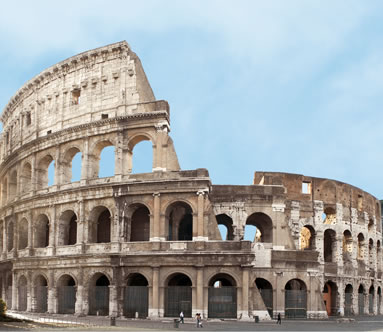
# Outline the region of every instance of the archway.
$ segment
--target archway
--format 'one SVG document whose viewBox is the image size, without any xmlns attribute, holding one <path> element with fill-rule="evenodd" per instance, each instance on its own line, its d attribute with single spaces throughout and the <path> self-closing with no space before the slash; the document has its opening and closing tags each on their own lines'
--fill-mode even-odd
<svg viewBox="0 0 383 332">
<path fill-rule="evenodd" d="M 353 288 L 351 284 L 348 284 L 345 288 L 345 308 L 344 312 L 345 316 L 351 316 L 353 313 Z"/>
<path fill-rule="evenodd" d="M 331 207 L 327 207 L 326 209 L 325 207 L 322 217 L 324 225 L 325 224 L 330 225 L 332 224 L 336 224 L 336 213 L 335 209 Z"/>
<path fill-rule="evenodd" d="M 75 281 L 72 276 L 66 274 L 61 276 L 57 283 L 58 299 L 58 313 L 65 314 L 71 314 L 75 313 L 76 293 L 76 285 Z"/>
<path fill-rule="evenodd" d="M 148 281 L 143 275 L 138 273 L 133 274 L 129 275 L 126 286 L 124 290 L 124 297 L 123 308 L 124 316 L 131 318 L 136 317 L 136 312 L 139 318 L 144 318 L 148 317 Z"/>
<path fill-rule="evenodd" d="M 78 181 L 80 181 L 81 177 L 81 168 L 82 154 L 80 150 L 76 147 L 72 147 L 66 151 L 64 156 L 61 162 L 62 174 L 62 183 L 68 183 Z"/>
<path fill-rule="evenodd" d="M 28 293 L 27 284 L 27 280 L 24 275 L 19 278 L 18 285 L 18 310 L 21 311 L 26 311 L 27 309 L 27 291 Z"/>
<path fill-rule="evenodd" d="M 70 210 L 66 210 L 60 215 L 59 222 L 59 228 L 58 245 L 73 245 L 77 243 L 77 216 L 74 211 Z"/>
<path fill-rule="evenodd" d="M 372 239 L 370 237 L 369 242 L 368 252 L 369 258 L 368 260 L 370 268 L 373 269 L 374 257 L 374 243 Z"/>
<path fill-rule="evenodd" d="M 105 206 L 99 206 L 94 208 L 91 212 L 90 217 L 92 224 L 89 228 L 89 243 L 107 243 L 111 241 L 111 213 Z"/>
<path fill-rule="evenodd" d="M 336 262 L 336 235 L 335 231 L 330 229 L 326 229 L 324 233 L 324 261 L 327 262 Z"/>
<path fill-rule="evenodd" d="M 14 224 L 13 220 L 11 220 L 8 222 L 7 233 L 7 237 L 8 251 L 11 251 L 14 247 Z"/>
<path fill-rule="evenodd" d="M 311 250 L 315 249 L 315 231 L 313 227 L 308 225 L 306 225 L 301 229 L 300 234 L 299 244 L 300 250 Z"/>
<path fill-rule="evenodd" d="M 151 141 L 142 136 L 143 140 L 138 143 L 133 147 L 132 154 L 132 174 L 143 173 L 148 173 L 152 172 L 153 166 L 153 146 Z"/>
<path fill-rule="evenodd" d="M 52 156 L 50 155 L 46 155 L 45 157 L 40 160 L 38 164 L 38 168 L 36 169 L 37 181 L 37 188 L 40 189 L 47 187 L 53 183 L 54 181 L 54 175 L 52 179 L 52 175 L 51 177 L 52 169 L 53 166 L 53 174 L 54 172 L 54 160 Z"/>
<path fill-rule="evenodd" d="M 107 316 L 109 313 L 109 287 L 110 283 L 108 278 L 102 273 L 96 273 L 91 280 L 89 287 L 89 315 L 94 315 Z"/>
<path fill-rule="evenodd" d="M 12 308 L 13 303 L 12 302 L 12 293 L 13 283 L 13 279 L 12 275 L 9 275 L 7 279 L 6 296 L 6 302 L 7 308 Z"/>
<path fill-rule="evenodd" d="M 47 312 L 48 292 L 48 286 L 47 281 L 45 277 L 41 275 L 39 275 L 35 280 L 34 294 L 35 300 L 35 306 L 34 311 L 37 312 L 42 313 Z"/>
<path fill-rule="evenodd" d="M 45 214 L 39 215 L 35 224 L 34 239 L 34 248 L 40 248 L 47 247 L 49 244 L 49 221 L 48 217 Z"/>
<path fill-rule="evenodd" d="M 361 233 L 359 233 L 358 236 L 358 246 L 357 255 L 357 259 L 363 261 L 365 256 L 365 242 L 364 235 Z"/>
<path fill-rule="evenodd" d="M 381 304 L 382 298 L 381 289 L 380 285 L 377 290 L 377 296 L 378 294 L 377 303 L 377 314 L 381 314 Z"/>
<path fill-rule="evenodd" d="M 9 199 L 11 202 L 14 198 L 15 199 L 17 192 L 17 171 L 15 170 L 11 172 L 11 175 L 9 181 Z"/>
<path fill-rule="evenodd" d="M 178 317 L 180 312 L 183 311 L 185 317 L 191 317 L 192 313 L 192 283 L 189 277 L 184 274 L 180 273 L 176 273 L 168 278 L 165 289 L 165 317 Z"/>
<path fill-rule="evenodd" d="M 18 229 L 18 249 L 20 250 L 25 249 L 28 245 L 28 221 L 24 218 L 19 222 Z"/>
<path fill-rule="evenodd" d="M 257 234 L 259 231 L 259 233 L 258 237 L 256 234 L 255 238 L 255 242 L 261 242 L 272 243 L 273 241 L 273 233 L 272 231 L 273 227 L 273 223 L 270 217 L 263 213 L 259 212 L 255 213 L 254 213 L 248 217 L 246 221 L 246 225 L 251 225 L 256 227 L 257 231 Z"/>
<path fill-rule="evenodd" d="M 260 293 L 265 306 L 271 318 L 273 318 L 273 291 L 272 286 L 270 282 L 262 278 L 257 278 L 255 282 L 258 289 Z"/>
<path fill-rule="evenodd" d="M 216 216 L 217 223 L 221 234 L 222 240 L 234 240 L 234 235 L 233 222 L 232 218 L 228 216 L 225 214 L 220 214 Z M 224 232 L 223 228 L 221 231 L 222 226 L 226 228 L 226 237 L 224 238 L 223 239 L 222 235 Z"/>
<path fill-rule="evenodd" d="M 147 207 L 143 205 L 138 205 L 132 215 L 131 219 L 130 242 L 141 241 L 149 241 L 150 235 L 150 213 Z"/>
<path fill-rule="evenodd" d="M 369 314 L 373 314 L 374 312 L 374 296 L 375 298 L 374 294 L 375 290 L 373 285 L 372 285 L 369 290 Z"/>
<path fill-rule="evenodd" d="M 343 234 L 343 260 L 344 262 L 348 262 L 352 260 L 353 242 L 351 233 L 349 230 L 345 230 Z"/>
<path fill-rule="evenodd" d="M 168 207 L 166 213 L 168 233 L 168 241 L 191 241 L 193 237 L 193 218 L 192 211 L 191 207 L 187 204 L 183 202 L 175 202 Z"/>
<path fill-rule="evenodd" d="M 291 279 L 285 286 L 285 318 L 307 318 L 307 288 L 305 284 L 302 280 L 298 279 Z"/>
<path fill-rule="evenodd" d="M 218 274 L 213 277 L 209 280 L 208 297 L 208 318 L 237 318 L 237 286 L 235 281 L 230 275 L 226 274 Z"/>
<path fill-rule="evenodd" d="M 338 288 L 336 284 L 332 281 L 328 281 L 324 286 L 323 293 L 323 298 L 326 309 L 328 316 L 336 315 L 338 314 L 337 297 Z"/>
<path fill-rule="evenodd" d="M 29 193 L 31 189 L 32 173 L 32 168 L 30 164 L 31 163 L 25 163 L 23 166 L 20 178 L 21 186 L 21 193 L 24 194 Z"/>
<path fill-rule="evenodd" d="M 358 314 L 363 316 L 364 312 L 365 294 L 363 293 L 365 293 L 363 285 L 361 284 L 358 289 Z"/>
</svg>

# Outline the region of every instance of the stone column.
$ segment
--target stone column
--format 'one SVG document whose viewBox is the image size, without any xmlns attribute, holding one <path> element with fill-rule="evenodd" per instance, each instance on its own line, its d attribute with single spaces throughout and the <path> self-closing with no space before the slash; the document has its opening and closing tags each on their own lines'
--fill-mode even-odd
<svg viewBox="0 0 383 332">
<path fill-rule="evenodd" d="M 123 132 L 124 131 L 120 130 L 117 133 L 117 143 L 115 149 L 115 176 L 117 181 L 121 180 L 122 179 L 123 171 Z"/>
<path fill-rule="evenodd" d="M 62 166 L 60 160 L 61 153 L 60 152 L 60 147 L 59 145 L 56 149 L 56 153 L 54 162 L 55 162 L 54 180 L 54 184 L 57 190 L 59 189 L 62 181 Z"/>
<path fill-rule="evenodd" d="M 250 320 L 249 313 L 249 269 L 245 266 L 242 271 L 242 310 L 240 314 L 242 315 L 242 320 Z"/>
<path fill-rule="evenodd" d="M 160 317 L 159 316 L 159 267 L 153 267 L 153 272 L 152 299 L 152 308 L 149 308 L 149 317 L 156 318 Z"/>
<path fill-rule="evenodd" d="M 345 288 L 344 281 L 341 279 L 339 279 L 337 286 L 338 286 L 339 300 L 339 308 L 338 306 L 340 316 L 344 316 L 345 310 Z"/>
<path fill-rule="evenodd" d="M 167 237 L 166 230 L 167 229 L 166 224 L 166 215 L 162 213 L 160 213 L 160 218 L 159 233 L 159 237 L 161 241 L 166 241 Z"/>
<path fill-rule="evenodd" d="M 366 289 L 364 291 L 364 314 L 369 314 L 369 291 L 370 290 Z"/>
<path fill-rule="evenodd" d="M 6 259 L 7 255 L 8 244 L 7 237 L 8 230 L 7 223 L 6 219 L 4 217 L 3 222 L 3 248 L 2 255 L 3 259 Z"/>
<path fill-rule="evenodd" d="M 31 167 L 31 189 L 33 193 L 34 196 L 37 189 L 37 181 L 38 173 L 37 168 L 36 153 L 34 153 L 32 154 Z"/>
<path fill-rule="evenodd" d="M 16 275 L 13 271 L 12 276 L 12 310 L 18 310 L 18 294 L 16 280 Z"/>
<path fill-rule="evenodd" d="M 338 265 L 338 269 L 339 267 L 343 267 L 343 234 L 340 234 L 336 236 L 336 246 L 335 261 Z"/>
<path fill-rule="evenodd" d="M 49 232 L 48 253 L 52 254 L 50 255 L 55 255 L 56 245 L 56 208 L 55 204 L 50 206 L 51 210 L 51 219 L 49 222 Z"/>
<path fill-rule="evenodd" d="M 153 223 L 153 227 L 150 228 L 154 231 L 150 235 L 150 241 L 160 241 L 160 193 L 156 192 L 157 193 L 153 193 L 154 200 L 154 204 Z"/>
<path fill-rule="evenodd" d="M 84 316 L 83 307 L 84 292 L 83 279 L 83 269 L 80 269 L 79 275 L 78 278 L 78 282 L 76 292 L 75 314 L 77 316 Z"/>
<path fill-rule="evenodd" d="M 28 218 L 28 238 L 27 249 L 30 256 L 33 255 L 33 215 L 32 211 L 29 211 Z"/>
<path fill-rule="evenodd" d="M 196 313 L 200 313 L 203 314 L 203 277 L 204 271 L 202 266 L 198 266 L 197 269 L 196 291 L 196 312 L 194 313 L 195 312 L 192 313 L 193 317 L 194 317 Z"/>
<path fill-rule="evenodd" d="M 81 181 L 81 185 L 86 185 L 89 177 L 89 166 L 90 168 L 89 161 L 89 138 L 87 138 L 83 140 L 83 147 L 82 158 Z"/>
<path fill-rule="evenodd" d="M 37 308 L 37 298 L 36 289 L 32 284 L 31 291 L 31 297 L 30 310 L 29 307 L 29 302 L 28 304 L 28 308 L 27 310 L 32 312 L 36 312 Z"/>
<path fill-rule="evenodd" d="M 34 293 L 34 290 L 32 276 L 32 271 L 28 271 L 27 276 L 27 312 L 29 312 L 33 311 L 32 309 L 32 305 Z"/>
<path fill-rule="evenodd" d="M 205 195 L 207 191 L 206 189 L 202 189 L 197 192 L 198 197 L 197 212 L 197 221 L 196 226 L 197 228 L 195 233 L 194 231 L 194 222 L 193 225 L 193 237 L 196 232 L 197 236 L 192 240 L 199 241 L 203 241 L 207 239 L 204 236 L 204 211 L 205 199 Z"/>
<path fill-rule="evenodd" d="M 48 313 L 57 313 L 57 296 L 58 292 L 57 287 L 49 287 L 48 290 Z"/>
<path fill-rule="evenodd" d="M 116 317 L 118 314 L 118 297 L 117 286 L 115 285 L 110 285 L 109 288 L 109 316 L 114 317 Z"/>
</svg>

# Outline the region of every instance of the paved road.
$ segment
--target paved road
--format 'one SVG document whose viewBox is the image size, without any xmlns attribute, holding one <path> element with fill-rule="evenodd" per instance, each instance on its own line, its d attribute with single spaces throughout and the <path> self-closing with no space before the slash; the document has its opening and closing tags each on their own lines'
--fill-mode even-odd
<svg viewBox="0 0 383 332">
<path fill-rule="evenodd" d="M 74 318 L 70 316 L 60 315 L 55 315 L 56 322 L 49 321 L 36 323 L 0 323 L 0 331 L 42 331 L 46 332 L 73 331 L 193 331 L 201 331 L 205 330 L 210 331 L 327 331 L 383 331 L 383 316 L 363 317 L 358 317 L 352 322 L 339 322 L 333 319 L 323 321 L 305 320 L 298 321 L 286 320 L 282 321 L 282 325 L 278 325 L 274 322 L 262 322 L 258 323 L 250 322 L 224 321 L 204 321 L 204 327 L 198 330 L 193 320 L 186 320 L 185 324 L 181 324 L 175 329 L 173 321 L 169 320 L 152 321 L 150 320 L 135 320 L 117 319 L 116 326 L 109 326 L 110 320 L 105 318 L 97 317 L 90 317 Z M 75 324 L 63 323 L 70 320 Z"/>
</svg>

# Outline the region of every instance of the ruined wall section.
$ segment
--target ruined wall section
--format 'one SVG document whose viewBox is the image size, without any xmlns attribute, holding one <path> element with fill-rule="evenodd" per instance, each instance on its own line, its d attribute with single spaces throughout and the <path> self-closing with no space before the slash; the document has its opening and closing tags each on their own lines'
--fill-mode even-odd
<svg viewBox="0 0 383 332">
<path fill-rule="evenodd" d="M 2 159 L 7 155 L 21 146 L 33 140 L 82 123 L 87 123 L 108 118 L 129 115 L 137 113 L 139 103 L 155 102 L 155 98 L 139 59 L 130 49 L 126 42 L 120 42 L 79 54 L 61 62 L 45 70 L 24 85 L 11 100 L 5 108 L 1 118 L 3 123 L 2 150 Z M 150 108 L 144 111 L 151 112 Z"/>
</svg>

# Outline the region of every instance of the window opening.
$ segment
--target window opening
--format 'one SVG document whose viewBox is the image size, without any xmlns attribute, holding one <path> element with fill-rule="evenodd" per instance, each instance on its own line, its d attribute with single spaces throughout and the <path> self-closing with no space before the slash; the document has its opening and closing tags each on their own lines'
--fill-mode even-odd
<svg viewBox="0 0 383 332">
<path fill-rule="evenodd" d="M 302 184 L 302 193 L 305 194 L 311 194 L 311 182 L 307 182 L 303 181 Z"/>
<path fill-rule="evenodd" d="M 78 89 L 76 89 L 72 91 L 72 103 L 73 105 L 77 105 L 80 104 L 80 99 L 81 91 Z"/>
<path fill-rule="evenodd" d="M 153 149 L 151 141 L 142 141 L 134 146 L 133 152 L 132 169 L 132 173 L 148 173 L 152 172 L 152 167 Z"/>
<path fill-rule="evenodd" d="M 81 180 L 81 176 L 82 160 L 82 154 L 81 152 L 77 152 L 73 158 L 72 161 L 72 168 L 71 166 L 72 175 L 71 182 L 76 182 Z"/>
<path fill-rule="evenodd" d="M 55 162 L 56 161 L 52 160 L 48 167 L 48 187 L 49 187 L 54 185 L 55 169 Z"/>
<path fill-rule="evenodd" d="M 99 178 L 107 177 L 111 177 L 114 176 L 115 164 L 115 147 L 113 146 L 108 146 L 104 148 L 103 148 L 100 155 L 99 168 L 99 172 L 98 174 Z"/>
</svg>

